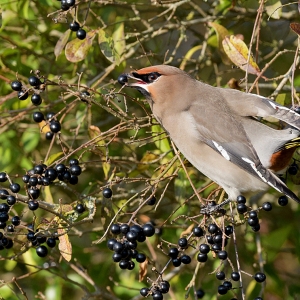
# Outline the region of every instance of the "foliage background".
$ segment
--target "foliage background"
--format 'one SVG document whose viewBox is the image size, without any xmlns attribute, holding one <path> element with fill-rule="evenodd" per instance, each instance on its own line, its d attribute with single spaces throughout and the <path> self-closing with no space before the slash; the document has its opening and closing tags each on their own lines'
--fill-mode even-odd
<svg viewBox="0 0 300 300">
<path fill-rule="evenodd" d="M 138 267 L 133 271 L 124 271 L 115 266 L 105 242 L 92 243 L 103 237 L 113 217 L 119 222 L 127 222 L 134 219 L 142 224 L 152 219 L 163 232 L 138 247 L 151 259 L 147 276 L 155 280 L 157 276 L 150 268 L 154 266 L 161 271 L 168 259 L 157 246 L 161 244 L 165 250 L 168 243 L 176 243 L 182 233 L 195 223 L 207 224 L 211 222 L 198 215 L 199 203 L 190 185 L 188 176 L 203 197 L 223 197 L 219 190 L 213 192 L 217 187 L 188 164 L 186 173 L 174 155 L 172 147 L 161 129 L 151 117 L 150 109 L 134 90 L 120 90 L 117 79 L 121 73 L 146 66 L 165 63 L 182 68 L 195 78 L 212 85 L 225 87 L 231 78 L 238 80 L 245 78 L 245 72 L 224 63 L 215 31 L 207 22 L 219 23 L 232 34 L 241 35 L 248 46 L 253 36 L 252 51 L 260 69 L 267 68 L 264 74 L 269 80 L 260 79 L 253 91 L 269 97 L 282 82 L 286 83 L 276 93 L 276 100 L 290 106 L 292 81 L 296 89 L 300 79 L 298 67 L 291 73 L 290 68 L 297 59 L 298 36 L 288 25 L 299 20 L 298 4 L 287 1 L 261 1 L 253 0 L 229 1 L 171 0 L 125 1 L 76 1 L 76 11 L 60 12 L 60 1 L 48 0 L 23 0 L 15 1 L 1 0 L 2 24 L 0 31 L 0 104 L 1 119 L 0 130 L 0 171 L 5 171 L 20 185 L 22 175 L 36 164 L 47 161 L 53 164 L 71 157 L 78 157 L 84 171 L 77 186 L 67 187 L 57 184 L 43 191 L 41 199 L 52 204 L 73 205 L 79 201 L 93 206 L 92 213 L 81 216 L 70 229 L 69 237 L 73 247 L 72 260 L 68 262 L 61 258 L 58 249 L 54 249 L 45 259 L 38 258 L 33 248 L 21 254 L 24 234 L 15 234 L 15 248 L 0 252 L 1 276 L 0 295 L 4 299 L 139 299 L 139 288 L 148 285 L 145 277 L 142 283 L 138 281 Z M 236 240 L 241 268 L 252 275 L 262 267 L 267 276 L 266 285 L 258 284 L 250 277 L 243 274 L 243 288 L 248 300 L 261 295 L 266 299 L 300 299 L 299 275 L 300 271 L 299 208 L 294 202 L 283 208 L 275 204 L 271 213 L 260 212 L 261 232 L 254 233 L 244 224 L 236 227 Z M 195 257 L 190 265 L 175 269 L 168 267 L 164 274 L 171 284 L 171 291 L 165 299 L 184 299 L 186 292 L 193 300 L 195 289 L 202 288 L 206 294 L 203 299 L 233 299 L 233 292 L 221 297 L 217 295 L 218 282 L 213 273 L 220 265 L 220 260 L 212 258 L 195 273 L 197 263 Z M 25 85 L 32 70 L 38 70 L 49 80 L 46 89 L 42 94 L 43 104 L 37 108 L 29 100 L 19 101 L 9 84 L 18 77 Z M 81 61 L 75 62 L 68 60 L 64 51 L 64 41 L 76 40 L 75 34 L 68 31 L 69 23 L 75 18 L 94 39 L 90 45 L 84 44 L 85 53 Z M 32 111 L 56 111 L 62 124 L 61 133 L 50 143 L 32 120 Z M 11 213 L 21 215 L 24 226 L 32 221 L 37 225 L 53 219 L 54 215 L 41 209 L 33 213 L 20 202 Z M 114 194 L 110 201 L 103 198 L 102 189 L 110 185 Z M 237 259 L 232 241 L 227 249 L 235 267 Z M 145 202 L 153 193 L 158 198 L 157 205 L 148 207 Z M 278 196 L 273 190 L 261 202 L 268 200 L 275 202 Z M 250 87 L 257 76 L 248 74 L 247 83 Z M 82 100 L 82 90 L 89 90 L 91 96 Z M 185 290 L 194 274 L 195 278 L 189 291 Z M 241 299 L 240 288 L 233 290 L 237 298 Z M 243 217 L 236 216 L 236 222 L 245 223 Z M 74 44 L 67 55 L 75 55 Z M 230 275 L 231 267 L 225 264 L 226 273 Z M 297 175 L 289 184 L 298 183 Z M 231 218 L 219 221 L 228 224 Z M 261 11 L 263 16 L 254 24 Z M 277 60 L 268 65 L 277 54 Z M 294 185 L 293 190 L 297 192 L 298 187 Z"/>
</svg>

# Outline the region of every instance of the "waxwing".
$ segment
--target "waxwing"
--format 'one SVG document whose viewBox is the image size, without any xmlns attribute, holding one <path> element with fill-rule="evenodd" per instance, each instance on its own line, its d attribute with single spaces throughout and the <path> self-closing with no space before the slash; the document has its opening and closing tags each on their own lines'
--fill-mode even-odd
<svg viewBox="0 0 300 300">
<path fill-rule="evenodd" d="M 274 174 L 285 171 L 296 148 L 300 143 L 300 115 L 294 111 L 262 96 L 246 93 L 236 90 L 213 87 L 191 78 L 187 73 L 175 67 L 164 65 L 157 65 L 120 75 L 118 80 L 121 84 L 136 89 L 144 95 L 149 103 L 155 117 L 167 132 L 182 154 L 202 173 L 224 188 L 230 200 L 235 200 L 240 195 L 249 195 L 265 191 L 270 186 L 299 203 L 299 198 Z M 257 117 L 272 117 L 282 121 L 288 125 L 285 129 L 279 130 L 270 127 L 259 121 Z"/>
</svg>

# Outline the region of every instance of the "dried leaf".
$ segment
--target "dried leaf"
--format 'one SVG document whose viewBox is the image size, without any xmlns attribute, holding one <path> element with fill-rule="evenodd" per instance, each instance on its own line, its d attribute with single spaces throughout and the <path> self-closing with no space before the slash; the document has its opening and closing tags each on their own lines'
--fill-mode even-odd
<svg viewBox="0 0 300 300">
<path fill-rule="evenodd" d="M 147 274 L 148 259 L 146 259 L 145 262 L 141 263 L 140 262 L 139 269 L 139 282 L 143 281 L 145 277 Z"/>
<path fill-rule="evenodd" d="M 194 227 L 194 224 L 191 224 L 189 227 L 180 234 L 180 237 L 184 237 L 185 235 L 189 235 L 192 231 Z"/>
<path fill-rule="evenodd" d="M 81 61 L 86 58 L 88 52 L 92 45 L 93 40 L 96 34 L 96 31 L 92 31 L 88 32 L 86 37 L 83 41 L 77 38 L 73 40 L 68 43 L 67 44 L 65 48 L 65 54 L 67 59 L 71 62 L 77 62 Z"/>
<path fill-rule="evenodd" d="M 59 39 L 56 44 L 54 49 L 54 53 L 57 59 L 58 57 L 62 52 L 64 48 L 65 47 L 70 35 L 71 31 L 69 28 Z"/>
<path fill-rule="evenodd" d="M 208 25 L 212 27 L 215 31 L 217 36 L 218 44 L 218 48 L 220 52 L 221 58 L 223 63 L 227 65 L 231 64 L 231 62 L 225 52 L 223 46 L 222 41 L 227 37 L 225 36 L 229 36 L 230 34 L 226 28 L 219 24 L 214 22 L 208 22 Z"/>
<path fill-rule="evenodd" d="M 232 62 L 241 69 L 257 76 L 260 72 L 260 70 L 258 66 L 254 61 L 251 55 L 250 54 L 249 64 L 247 64 L 248 56 L 249 52 L 248 48 L 244 42 L 233 35 L 225 37 L 225 38 L 222 43 L 223 45 L 224 50 Z"/>
<path fill-rule="evenodd" d="M 98 41 L 100 49 L 104 56 L 111 62 L 117 64 L 115 65 L 119 65 L 120 61 L 120 57 L 118 53 L 116 51 L 114 47 L 114 41 L 112 37 L 108 36 L 104 30 L 103 29 L 99 29 L 98 32 Z"/>
<path fill-rule="evenodd" d="M 291 22 L 290 27 L 296 34 L 300 35 L 300 24 L 298 23 L 292 23 Z"/>
<path fill-rule="evenodd" d="M 59 243 L 58 248 L 62 256 L 65 260 L 69 262 L 71 260 L 72 256 L 72 246 L 69 240 L 69 238 L 67 234 L 64 232 L 66 232 L 65 229 L 57 229 L 58 234 L 60 235 L 59 238 Z M 64 235 L 61 235 L 62 234 Z"/>
</svg>

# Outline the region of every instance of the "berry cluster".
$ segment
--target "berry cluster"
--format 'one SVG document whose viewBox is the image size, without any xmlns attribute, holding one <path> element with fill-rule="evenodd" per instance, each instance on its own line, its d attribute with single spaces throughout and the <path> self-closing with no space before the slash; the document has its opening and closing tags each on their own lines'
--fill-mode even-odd
<svg viewBox="0 0 300 300">
<path fill-rule="evenodd" d="M 140 290 L 140 294 L 144 297 L 146 297 L 151 294 L 153 300 L 162 300 L 163 298 L 163 294 L 165 294 L 169 292 L 170 286 L 169 282 L 165 280 L 162 280 L 158 283 L 153 284 L 151 288 L 149 288 L 145 287 Z"/>
<path fill-rule="evenodd" d="M 222 271 L 220 271 L 216 273 L 216 277 L 219 281 L 220 280 L 224 282 L 222 284 L 218 286 L 218 292 L 220 295 L 224 295 L 225 294 L 231 289 L 232 289 L 232 283 L 230 280 L 226 279 L 226 276 L 224 272 Z M 231 280 L 234 281 L 239 281 L 240 277 L 240 275 L 238 272 L 234 271 L 231 274 Z"/>
<path fill-rule="evenodd" d="M 11 87 L 13 90 L 18 92 L 18 96 L 19 100 L 25 100 L 27 99 L 29 95 L 29 91 L 32 92 L 31 101 L 35 106 L 39 106 L 42 102 L 42 97 L 41 99 L 40 93 L 45 90 L 45 82 L 41 82 L 40 78 L 39 78 L 35 76 L 31 76 L 27 79 L 31 87 L 29 89 L 25 86 L 19 81 L 14 81 L 11 83 Z"/>
<path fill-rule="evenodd" d="M 150 237 L 154 235 L 155 229 L 153 225 L 149 223 L 142 226 L 136 225 L 130 226 L 127 224 L 113 224 L 110 229 L 112 234 L 119 237 L 118 239 L 112 238 L 107 241 L 107 247 L 114 252 L 112 257 L 114 262 L 118 262 L 121 269 L 126 269 L 130 270 L 134 269 L 135 263 L 131 260 L 134 259 L 139 263 L 143 263 L 146 259 L 146 255 L 137 251 L 137 242 L 144 242 L 146 239 L 146 237 Z"/>
<path fill-rule="evenodd" d="M 178 239 L 178 249 L 177 247 L 173 247 L 169 249 L 169 251 L 168 256 L 172 259 L 172 263 L 174 267 L 178 267 L 182 264 L 181 263 L 185 264 L 189 264 L 191 261 L 191 257 L 188 255 L 183 253 L 188 247 L 188 241 L 185 237 Z"/>
<path fill-rule="evenodd" d="M 73 23 L 70 23 L 69 27 L 71 31 L 76 32 L 76 35 L 78 39 L 83 40 L 86 38 L 86 32 L 85 30 L 81 28 L 79 23 L 75 21 L 71 22 Z"/>
<path fill-rule="evenodd" d="M 50 185 L 53 181 L 57 179 L 61 181 L 71 183 L 69 184 L 76 185 L 78 182 L 78 177 L 82 172 L 81 168 L 77 159 L 69 159 L 69 167 L 61 163 L 56 165 L 54 168 L 50 167 L 49 168 L 44 164 L 40 164 L 36 165 L 33 169 L 29 170 L 22 178 L 23 182 L 26 183 L 26 189 L 28 194 L 31 199 L 38 199 L 40 192 L 39 186 L 46 186 Z"/>
<path fill-rule="evenodd" d="M 60 122 L 56 119 L 55 115 L 57 115 L 53 112 L 51 112 L 46 114 L 46 119 L 43 113 L 39 111 L 33 113 L 33 119 L 36 123 L 40 123 L 46 121 L 48 122 L 50 131 L 47 131 L 45 136 L 47 140 L 51 140 L 53 138 L 54 134 L 59 132 L 61 130 L 61 126 Z M 41 128 L 46 128 L 47 124 L 46 122 L 45 125 Z"/>
<path fill-rule="evenodd" d="M 29 201 L 27 203 L 29 210 L 34 211 L 39 208 L 39 202 L 35 199 L 39 198 L 41 186 L 49 186 L 55 179 L 73 184 L 78 184 L 78 177 L 82 171 L 78 160 L 73 158 L 69 160 L 69 167 L 61 163 L 56 165 L 54 168 L 48 167 L 44 164 L 35 165 L 34 168 L 26 172 L 22 179 L 25 184 L 25 189 L 29 197 Z M 13 183 L 5 172 L 0 172 L 0 182 L 3 183 L 9 180 L 9 189 L 0 189 L 0 199 L 6 200 L 6 203 L 0 203 L 0 229 L 6 229 L 6 234 L 0 231 L 0 250 L 4 249 L 10 249 L 13 245 L 13 240 L 6 236 L 16 231 L 16 229 L 21 223 L 20 217 L 16 215 L 11 217 L 11 224 L 7 224 L 7 222 L 10 218 L 9 214 L 12 210 L 13 205 L 15 205 L 17 201 L 17 195 L 13 195 L 12 193 L 18 194 L 20 190 L 20 185 L 17 183 Z M 32 223 L 28 227 L 27 239 L 36 249 L 37 256 L 44 257 L 48 254 L 48 248 L 42 244 L 46 243 L 48 247 L 52 248 L 56 246 L 57 234 L 47 236 L 34 229 Z M 77 213 L 81 213 L 85 211 L 84 205 L 80 203 L 76 205 L 75 210 Z M 22 228 L 20 228 L 19 233 Z"/>
<path fill-rule="evenodd" d="M 54 234 L 53 236 L 47 237 L 43 234 L 41 232 L 40 234 L 38 229 L 34 230 L 34 228 L 33 224 L 29 224 L 27 227 L 28 231 L 27 236 L 26 234 L 27 239 L 31 244 L 32 246 L 36 247 L 36 254 L 40 257 L 46 257 L 48 253 L 48 248 L 44 245 L 42 244 L 46 243 L 49 248 L 54 248 L 56 245 L 57 236 Z"/>
</svg>

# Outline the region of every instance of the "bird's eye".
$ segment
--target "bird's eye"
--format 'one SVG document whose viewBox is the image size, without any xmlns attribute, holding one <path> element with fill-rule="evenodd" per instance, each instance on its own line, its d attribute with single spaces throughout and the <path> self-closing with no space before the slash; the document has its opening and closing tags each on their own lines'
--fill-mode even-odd
<svg viewBox="0 0 300 300">
<path fill-rule="evenodd" d="M 151 73 L 149 74 L 147 80 L 148 78 L 148 82 L 152 82 L 156 80 L 159 76 L 159 74 L 157 73 Z"/>
</svg>

